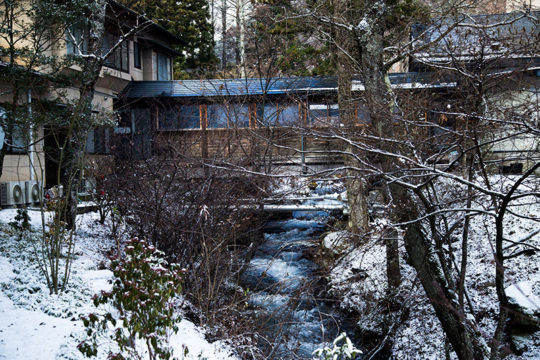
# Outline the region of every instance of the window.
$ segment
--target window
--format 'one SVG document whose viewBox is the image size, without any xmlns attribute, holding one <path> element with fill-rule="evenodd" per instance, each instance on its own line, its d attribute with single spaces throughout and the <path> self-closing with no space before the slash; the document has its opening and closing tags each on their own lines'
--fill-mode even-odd
<svg viewBox="0 0 540 360">
<path fill-rule="evenodd" d="M 109 153 L 110 147 L 110 130 L 107 128 L 97 128 L 93 129 L 89 132 L 86 144 L 86 152 L 90 154 L 105 154 Z"/>
<path fill-rule="evenodd" d="M 138 69 L 142 69 L 142 49 L 141 45 L 135 42 L 133 43 L 134 47 L 134 67 Z"/>
<path fill-rule="evenodd" d="M 211 104 L 207 106 L 207 122 L 208 120 L 207 127 L 210 128 L 228 128 L 228 113 L 226 105 Z"/>
<path fill-rule="evenodd" d="M 179 119 L 179 112 L 177 108 L 171 108 L 169 109 L 160 109 L 159 114 L 159 129 L 164 130 L 174 130 L 179 129 L 178 121 Z"/>
<path fill-rule="evenodd" d="M 2 137 L 3 144 L 1 145 L 6 147 L 6 152 L 13 154 L 23 154 L 27 153 L 28 144 L 28 135 L 25 130 L 24 126 L 18 124 L 14 124 L 10 126 L 6 122 L 6 112 L 4 108 L 0 107 L 0 130 L 3 136 Z"/>
<path fill-rule="evenodd" d="M 72 27 L 66 31 L 66 50 L 68 55 L 77 55 L 86 54 L 88 51 L 88 40 L 87 31 L 85 31 L 79 27 Z"/>
<path fill-rule="evenodd" d="M 192 129 L 200 129 L 200 118 L 199 105 L 183 105 L 167 108 L 160 108 L 158 119 L 159 130 L 169 130 Z"/>
<path fill-rule="evenodd" d="M 19 125 L 14 125 L 12 130 L 11 135 L 12 136 L 6 137 L 7 145 L 6 149 L 8 153 L 19 154 L 26 154 L 28 146 L 27 135 L 23 126 Z"/>
<path fill-rule="evenodd" d="M 367 125 L 371 124 L 371 118 L 369 112 L 369 111 L 365 105 L 361 104 L 357 104 L 356 113 L 357 111 L 357 123 L 361 125 Z"/>
<path fill-rule="evenodd" d="M 249 113 L 250 113 L 248 104 L 231 104 L 229 107 L 230 127 L 238 127 L 240 128 L 245 127 L 249 127 Z"/>
<path fill-rule="evenodd" d="M 339 122 L 339 105 L 337 104 L 329 104 L 328 109 L 328 121 L 329 123 L 338 124 Z"/>
<path fill-rule="evenodd" d="M 125 40 L 106 58 L 105 63 L 104 61 L 105 66 L 125 72 L 129 72 L 129 40 Z M 104 55 L 108 53 L 110 49 L 120 42 L 120 37 L 116 35 L 106 32 L 103 39 L 102 50 L 102 54 Z"/>
<path fill-rule="evenodd" d="M 299 125 L 299 109 L 297 104 L 291 104 L 293 105 L 280 106 L 279 113 L 279 118 L 278 120 L 280 125 L 285 126 L 290 126 Z"/>
<path fill-rule="evenodd" d="M 455 128 L 455 117 L 449 116 L 443 112 L 432 110 L 427 115 L 427 120 L 433 124 L 430 130 L 431 139 L 434 149 L 443 149 L 453 144 L 455 140 L 453 131 L 451 130 Z"/>
<path fill-rule="evenodd" d="M 154 79 L 161 81 L 166 81 L 172 79 L 171 68 L 171 59 L 170 57 L 160 53 L 153 53 L 153 59 Z"/>
<path fill-rule="evenodd" d="M 328 104 L 309 104 L 308 121 L 311 126 L 323 125 L 327 124 L 328 118 Z"/>
<path fill-rule="evenodd" d="M 184 129 L 200 129 L 200 118 L 199 105 L 185 105 L 180 107 L 179 114 L 179 128 Z"/>
<path fill-rule="evenodd" d="M 276 104 L 266 103 L 268 104 L 257 104 L 256 111 L 257 123 L 263 126 L 275 126 L 277 123 L 278 113 Z"/>
<path fill-rule="evenodd" d="M 90 154 L 91 154 L 95 153 L 94 134 L 94 129 L 93 129 L 89 131 L 88 137 L 86 143 L 86 152 Z"/>
</svg>

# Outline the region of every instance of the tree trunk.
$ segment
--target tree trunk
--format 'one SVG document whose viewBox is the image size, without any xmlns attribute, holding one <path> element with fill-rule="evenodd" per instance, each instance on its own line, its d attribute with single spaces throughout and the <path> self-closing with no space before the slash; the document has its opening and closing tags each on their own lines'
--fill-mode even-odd
<svg viewBox="0 0 540 360">
<path fill-rule="evenodd" d="M 408 228 L 405 234 L 404 238 L 406 249 L 413 265 L 416 270 L 423 287 L 451 344 L 459 359 L 465 360 L 476 359 L 485 359 L 486 355 L 486 349 L 482 346 L 473 324 L 469 323 L 461 309 L 456 295 L 448 290 L 441 267 L 436 258 L 432 255 L 430 247 L 423 234 L 420 225 L 415 223 Z"/>
<path fill-rule="evenodd" d="M 223 70 L 225 69 L 227 64 L 226 59 L 226 43 L 227 33 L 226 35 L 227 27 L 227 2 L 226 0 L 222 0 L 221 10 L 222 22 L 222 29 L 221 33 L 222 37 L 222 48 L 221 69 Z"/>
<path fill-rule="evenodd" d="M 357 40 L 360 47 L 360 64 L 362 81 L 365 87 L 365 95 L 375 135 L 381 139 L 393 137 L 393 123 L 394 95 L 390 85 L 386 69 L 384 65 L 384 29 L 383 24 L 384 14 L 378 13 L 382 10 L 374 4 L 370 15 L 372 19 L 380 19 L 367 24 L 371 31 L 364 33 L 357 33 Z M 399 262 L 398 237 L 390 237 L 386 239 L 387 271 L 389 289 L 392 293 L 401 284 L 401 278 Z M 394 164 L 392 159 L 384 156 L 378 156 L 374 161 L 380 164 L 383 173 L 389 173 L 400 167 Z M 394 185 L 386 186 L 386 197 L 391 206 L 399 205 L 400 201 L 388 193 Z M 380 139 L 378 145 L 383 151 L 395 151 L 392 144 Z M 395 214 L 391 211 L 390 215 L 395 218 Z"/>
<path fill-rule="evenodd" d="M 335 33 L 337 49 L 335 58 L 337 67 L 338 87 L 338 101 L 340 121 L 344 125 L 349 135 L 354 136 L 356 129 L 356 124 L 354 103 L 352 93 L 352 82 L 353 66 L 351 57 L 355 56 L 355 48 L 354 39 L 347 30 L 336 28 Z M 354 168 L 360 168 L 356 157 L 361 155 L 356 148 L 349 143 L 346 144 L 344 160 L 345 166 L 349 168 L 346 173 L 347 177 L 346 185 L 347 189 L 347 196 L 350 212 L 348 226 L 350 231 L 356 234 L 362 234 L 368 232 L 369 220 L 366 198 L 367 194 L 366 189 L 366 182 Z M 337 18 L 347 15 L 348 7 L 347 1 L 339 1 L 335 3 L 334 12 Z"/>
<path fill-rule="evenodd" d="M 82 175 L 84 164 L 86 141 L 89 132 L 93 125 L 91 120 L 92 114 L 93 101 L 95 93 L 95 85 L 98 79 L 103 65 L 103 57 L 87 58 L 81 65 L 84 76 L 82 82 L 79 92 L 79 99 L 77 100 L 76 109 L 72 119 L 66 142 L 67 148 L 73 144 L 69 158 L 66 162 L 66 175 L 64 181 L 64 196 L 66 197 L 65 220 L 68 229 L 75 229 L 76 224 L 77 206 L 77 195 Z M 103 36 L 105 32 L 105 18 L 107 2 L 103 0 L 100 0 L 88 8 L 88 52 L 91 54 L 100 54 L 103 47 Z"/>
</svg>

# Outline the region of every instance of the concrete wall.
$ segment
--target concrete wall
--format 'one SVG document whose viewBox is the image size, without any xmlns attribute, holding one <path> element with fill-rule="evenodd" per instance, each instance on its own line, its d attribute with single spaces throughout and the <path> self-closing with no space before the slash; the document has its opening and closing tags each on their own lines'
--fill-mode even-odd
<svg viewBox="0 0 540 360">
<path fill-rule="evenodd" d="M 504 139 L 485 149 L 488 153 L 488 158 L 494 161 L 494 172 L 501 166 L 506 166 L 515 163 L 519 163 L 523 164 L 523 171 L 527 171 L 533 164 L 540 160 L 540 138 L 528 133 L 511 136 L 517 132 L 511 125 L 501 125 L 501 127 L 486 135 L 489 140 Z M 491 115 L 497 118 L 505 120 L 522 121 L 526 121 L 532 124 L 540 118 L 540 109 L 537 107 L 540 102 L 540 94 L 539 89 L 532 88 L 528 90 L 516 91 L 509 91 L 498 94 L 489 99 L 490 107 L 499 110 Z M 514 119 L 512 115 L 514 113 L 520 114 L 520 119 Z M 528 118 L 523 118 L 522 114 L 529 114 Z M 535 173 L 540 176 L 540 169 Z"/>
</svg>

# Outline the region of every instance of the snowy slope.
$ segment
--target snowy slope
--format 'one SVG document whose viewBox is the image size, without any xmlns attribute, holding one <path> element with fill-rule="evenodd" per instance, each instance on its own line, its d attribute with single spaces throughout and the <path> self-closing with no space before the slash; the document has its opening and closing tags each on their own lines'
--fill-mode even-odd
<svg viewBox="0 0 540 360">
<path fill-rule="evenodd" d="M 322 245 L 335 251 L 336 243 L 341 244 L 341 256 L 332 270 L 329 278 L 330 292 L 341 301 L 341 307 L 345 310 L 361 314 L 362 319 L 357 325 L 370 333 L 382 335 L 381 324 L 389 324 L 385 316 L 385 309 L 374 308 L 375 304 L 386 297 L 386 254 L 384 244 L 380 237 L 382 228 L 388 223 L 388 219 L 378 219 L 373 226 L 373 236 L 360 244 L 348 239 L 345 232 L 331 233 L 322 241 Z M 403 244 L 400 244 L 402 285 L 400 289 L 400 295 L 403 303 L 410 311 L 405 320 L 399 324 L 392 351 L 396 359 L 445 359 L 444 343 L 445 337 L 439 322 L 426 296 L 413 268 L 406 263 L 406 255 Z M 484 339 L 489 340 L 493 334 L 499 309 L 495 289 L 495 269 L 493 257 L 494 225 L 492 216 L 479 215 L 472 218 L 470 235 L 466 286 Z M 506 260 L 506 290 L 511 302 L 519 303 L 531 312 L 540 312 L 540 250 Z M 514 241 L 530 237 L 528 244 L 540 249 L 540 200 L 530 197 L 514 201 L 511 210 L 515 213 L 505 216 L 505 237 Z M 519 339 L 523 355 L 508 357 L 512 359 L 540 359 L 540 331 Z M 461 241 L 454 241 L 452 245 L 455 260 L 458 265 L 461 254 Z M 490 205 L 489 199 L 480 196 L 473 206 L 488 209 Z M 506 254 L 511 254 L 512 249 L 507 249 Z"/>
<path fill-rule="evenodd" d="M 14 209 L 0 210 L 0 359 L 12 360 L 83 359 L 76 347 L 85 336 L 83 324 L 78 318 L 95 310 L 90 298 L 97 292 L 110 288 L 109 281 L 112 277 L 112 273 L 105 269 L 107 251 L 114 247 L 114 241 L 108 237 L 108 227 L 97 224 L 97 214 L 91 213 L 80 216 L 76 239 L 76 253 L 70 285 L 66 292 L 60 295 L 50 295 L 44 279 L 40 274 L 34 255 L 32 241 L 26 240 L 18 241 L 11 228 L 5 224 L 13 219 L 16 213 Z M 232 349 L 223 342 L 210 343 L 205 340 L 204 331 L 187 320 L 182 320 L 179 325 L 180 331 L 169 340 L 175 351 L 175 356 L 187 359 L 237 359 L 232 354 Z M 30 211 L 31 221 L 36 231 L 40 228 L 41 220 L 38 212 Z M 99 359 L 107 359 L 107 350 L 114 345 L 105 342 L 100 347 Z M 187 346 L 189 350 L 187 356 L 183 357 L 183 346 Z"/>
</svg>

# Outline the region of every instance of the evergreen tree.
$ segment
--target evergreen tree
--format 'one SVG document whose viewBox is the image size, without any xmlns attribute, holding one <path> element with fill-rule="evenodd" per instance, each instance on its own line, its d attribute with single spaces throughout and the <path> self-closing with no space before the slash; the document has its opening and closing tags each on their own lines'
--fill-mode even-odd
<svg viewBox="0 0 540 360">
<path fill-rule="evenodd" d="M 250 25 L 250 36 L 253 40 L 247 48 L 248 66 L 256 68 L 258 76 L 264 77 L 268 76 L 285 75 L 307 76 L 314 75 L 330 75 L 334 73 L 330 47 L 330 43 L 320 36 L 312 21 L 308 17 L 300 18 L 296 16 L 298 10 L 290 0 L 259 0 L 255 5 L 254 18 Z"/>
<path fill-rule="evenodd" d="M 209 8 L 206 0 L 187 0 L 183 1 L 169 0 L 121 0 L 122 3 L 159 24 L 172 33 L 180 37 L 185 43 L 174 48 L 182 55 L 176 58 L 175 63 L 175 76 L 182 76 L 182 72 L 186 70 L 212 69 L 217 62 L 214 52 L 213 30 L 210 21 Z"/>
</svg>

